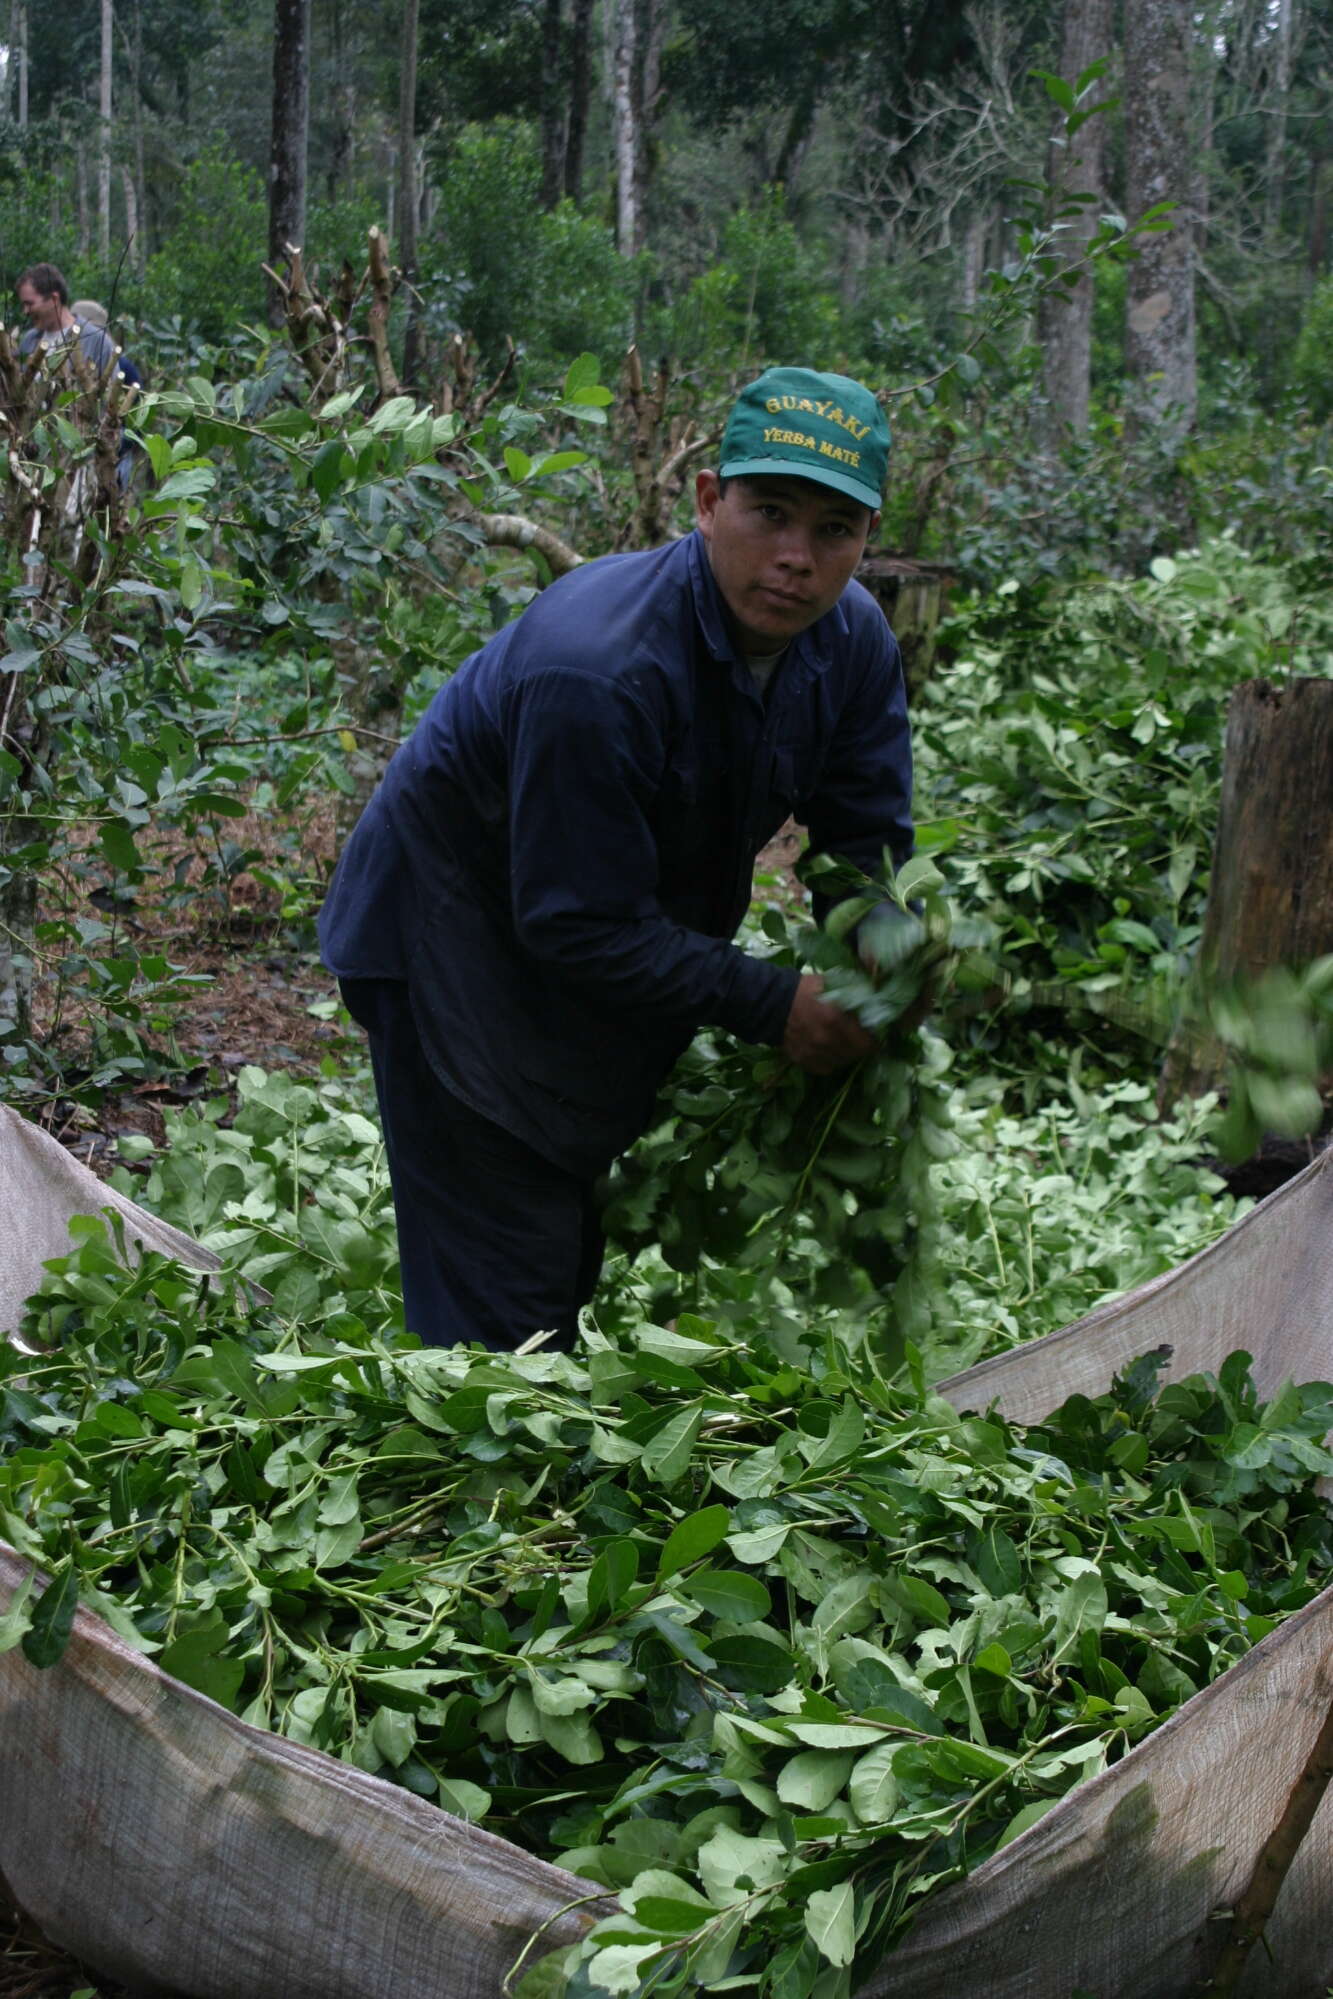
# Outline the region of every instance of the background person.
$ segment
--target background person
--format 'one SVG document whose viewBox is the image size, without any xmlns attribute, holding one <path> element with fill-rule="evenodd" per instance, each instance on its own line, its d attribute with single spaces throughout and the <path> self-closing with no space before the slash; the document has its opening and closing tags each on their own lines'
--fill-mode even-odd
<svg viewBox="0 0 1333 1999">
<path fill-rule="evenodd" d="M 99 380 L 106 383 L 113 368 L 128 388 L 142 387 L 142 374 L 122 355 L 106 329 L 106 312 L 93 301 L 80 301 L 81 310 L 70 306 L 68 286 L 62 272 L 51 263 L 37 263 L 21 273 L 16 289 L 20 306 L 29 323 L 19 342 L 19 356 L 26 358 L 39 349 L 54 358 L 76 346 Z M 122 429 L 117 458 L 117 479 L 122 490 L 128 486 L 139 450 Z"/>
</svg>

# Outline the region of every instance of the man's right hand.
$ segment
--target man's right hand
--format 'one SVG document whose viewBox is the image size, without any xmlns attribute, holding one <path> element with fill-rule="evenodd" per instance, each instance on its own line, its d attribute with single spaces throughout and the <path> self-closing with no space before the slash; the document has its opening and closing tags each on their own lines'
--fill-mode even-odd
<svg viewBox="0 0 1333 1999">
<path fill-rule="evenodd" d="M 798 983 L 784 1032 L 783 1051 L 796 1065 L 813 1074 L 826 1075 L 849 1066 L 874 1051 L 877 1045 L 873 1036 L 852 1016 L 824 997 L 824 979 L 816 974 L 804 974 Z"/>
</svg>

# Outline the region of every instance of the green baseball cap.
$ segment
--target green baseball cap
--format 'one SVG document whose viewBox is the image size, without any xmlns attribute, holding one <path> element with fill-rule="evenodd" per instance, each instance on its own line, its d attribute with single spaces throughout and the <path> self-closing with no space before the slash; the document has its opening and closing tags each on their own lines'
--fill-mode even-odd
<svg viewBox="0 0 1333 1999">
<path fill-rule="evenodd" d="M 823 484 L 877 511 L 882 502 L 891 440 L 886 417 L 873 393 L 849 377 L 799 368 L 778 367 L 767 370 L 741 392 L 729 416 L 722 444 L 720 476 L 793 475 Z"/>
</svg>

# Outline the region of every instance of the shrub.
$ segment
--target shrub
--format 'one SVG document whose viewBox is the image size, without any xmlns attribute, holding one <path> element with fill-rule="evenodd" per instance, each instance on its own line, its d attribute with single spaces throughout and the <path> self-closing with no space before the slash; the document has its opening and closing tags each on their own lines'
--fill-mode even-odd
<svg viewBox="0 0 1333 1999">
<path fill-rule="evenodd" d="M 736 210 L 724 226 L 719 262 L 695 278 L 683 298 L 667 309 L 666 344 L 673 352 L 722 356 L 756 366 L 768 359 L 786 364 L 824 366 L 844 346 L 838 301 L 823 287 L 823 262 L 819 253 L 803 245 L 785 212 L 782 190 L 770 187 L 754 204 Z"/>
<path fill-rule="evenodd" d="M 637 264 L 618 255 L 610 231 L 566 202 L 550 213 L 540 208 L 540 162 L 532 128 L 518 120 L 504 119 L 463 129 L 441 169 L 441 200 L 436 226 L 423 248 L 421 287 L 434 323 L 469 329 L 484 352 L 495 353 L 510 334 L 544 359 L 565 357 L 582 350 L 613 351 L 629 335 Z"/>
<path fill-rule="evenodd" d="M 176 213 L 162 248 L 149 260 L 143 288 L 153 317 L 176 315 L 211 338 L 220 337 L 239 320 L 261 318 L 265 310 L 265 283 L 262 272 L 267 242 L 267 206 L 260 176 L 216 148 L 201 155 L 184 169 L 177 192 Z"/>
</svg>

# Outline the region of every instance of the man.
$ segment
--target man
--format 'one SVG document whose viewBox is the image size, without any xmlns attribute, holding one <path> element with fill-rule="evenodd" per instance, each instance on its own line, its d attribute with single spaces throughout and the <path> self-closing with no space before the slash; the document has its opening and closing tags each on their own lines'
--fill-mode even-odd
<svg viewBox="0 0 1333 1999">
<path fill-rule="evenodd" d="M 61 271 L 51 263 L 38 263 L 25 270 L 16 286 L 19 303 L 29 323 L 19 342 L 19 355 L 26 358 L 38 350 L 52 358 L 51 366 L 58 366 L 62 355 L 77 348 L 95 379 L 105 385 L 114 369 L 127 389 L 142 386 L 142 377 L 136 367 L 122 356 L 107 331 L 105 310 L 91 302 L 81 302 L 93 309 L 85 315 L 70 306 L 68 285 Z M 117 479 L 122 490 L 128 486 L 134 465 L 136 448 L 122 430 L 117 459 Z"/>
<path fill-rule="evenodd" d="M 697 475 L 695 533 L 662 548 L 590 562 L 560 579 L 457 671 L 398 753 L 342 855 L 319 923 L 323 955 L 369 1035 L 398 1220 L 407 1324 L 428 1342 L 512 1347 L 542 1328 L 569 1346 L 602 1260 L 593 1183 L 649 1122 L 658 1084 L 699 1027 L 708 1025 L 775 1046 L 816 1074 L 850 1064 L 873 1045 L 858 1023 L 822 998 L 822 980 L 751 957 L 732 943 L 749 901 L 754 856 L 793 810 L 818 848 L 873 869 L 888 844 L 898 864 L 911 852 L 910 750 L 899 649 L 872 598 L 851 579 L 878 518 L 890 440 L 883 414 L 869 391 L 842 376 L 774 368 L 742 392 L 726 426 L 719 470 Z"/>
<path fill-rule="evenodd" d="M 20 354 L 26 357 L 39 347 L 45 353 L 57 353 L 76 344 L 96 377 L 103 378 L 115 366 L 117 350 L 105 328 L 77 317 L 70 307 L 68 285 L 61 271 L 51 263 L 38 263 L 25 270 L 17 282 L 17 296 L 29 326 L 18 342 Z"/>
</svg>

